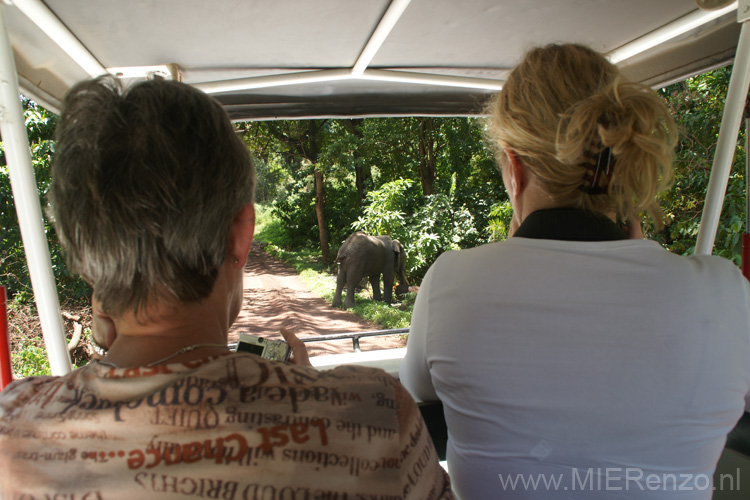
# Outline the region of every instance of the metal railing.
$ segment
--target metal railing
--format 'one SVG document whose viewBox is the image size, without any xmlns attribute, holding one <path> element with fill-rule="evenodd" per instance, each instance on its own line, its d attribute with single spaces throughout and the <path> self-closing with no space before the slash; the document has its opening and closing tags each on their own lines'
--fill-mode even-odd
<svg viewBox="0 0 750 500">
<path fill-rule="evenodd" d="M 409 328 L 403 328 L 401 329 L 377 330 L 371 331 L 347 333 L 323 335 L 303 338 L 299 339 L 305 343 L 329 341 L 347 339 L 352 339 L 353 349 L 354 352 L 361 352 L 360 348 L 359 339 L 364 337 L 381 336 L 401 334 L 409 334 Z"/>
<path fill-rule="evenodd" d="M 331 334 L 301 338 L 304 343 L 320 342 L 351 339 L 352 341 L 353 352 L 361 352 L 359 341 L 359 339 L 365 337 L 382 336 L 402 334 L 409 334 L 409 328 L 402 328 L 400 329 L 376 330 L 372 331 L 356 332 L 349 333 Z M 229 344 L 230 349 L 236 349 L 236 343 Z"/>
</svg>

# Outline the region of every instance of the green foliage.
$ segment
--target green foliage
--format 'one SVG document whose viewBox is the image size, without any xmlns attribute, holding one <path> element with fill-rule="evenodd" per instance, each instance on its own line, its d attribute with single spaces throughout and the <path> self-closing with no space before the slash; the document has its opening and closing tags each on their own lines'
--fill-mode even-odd
<svg viewBox="0 0 750 500">
<path fill-rule="evenodd" d="M 507 238 L 512 210 L 494 161 L 482 138 L 482 119 L 415 117 L 384 119 L 252 122 L 244 125 L 244 137 L 254 157 L 257 171 L 257 240 L 269 243 L 267 250 L 290 261 L 317 294 L 331 301 L 336 283 L 320 257 L 318 221 L 315 214 L 315 169 L 324 174 L 324 214 L 333 250 L 356 228 L 371 234 L 388 234 L 405 244 L 409 277 L 418 279 L 443 251 L 474 246 Z M 675 158 L 675 186 L 662 198 L 667 227 L 658 233 L 653 226 L 646 226 L 646 234 L 677 254 L 693 253 L 732 68 L 721 68 L 660 90 L 680 126 L 681 135 Z M 6 285 L 14 303 L 29 304 L 33 297 L 3 147 L 0 142 L 0 282 Z M 740 264 L 741 234 L 745 229 L 745 130 L 741 130 L 717 235 L 715 253 Z M 50 156 L 54 149 L 53 132 L 57 118 L 28 99 L 22 99 L 38 192 L 43 200 L 49 185 Z M 45 215 L 44 224 L 61 302 L 86 303 L 90 290 L 82 281 L 69 273 L 51 221 Z M 355 312 L 387 329 L 408 326 L 413 297 L 398 308 L 371 301 L 367 291 L 357 294 Z M 40 339 L 29 339 L 21 354 L 14 354 L 14 364 L 21 375 L 50 372 Z M 434 194 L 425 197 L 422 173 L 428 159 L 435 168 Z"/>
<path fill-rule="evenodd" d="M 46 350 L 35 342 L 28 342 L 21 347 L 21 351 L 17 353 L 12 353 L 11 358 L 14 374 L 21 377 L 25 377 L 43 375 L 51 375 L 51 370 L 47 356 Z"/>
<path fill-rule="evenodd" d="M 475 226 L 472 214 L 464 205 L 457 205 L 455 197 L 455 191 L 451 189 L 450 196 L 440 193 L 427 197 L 426 203 L 419 209 L 412 219 L 412 223 L 409 227 L 408 237 L 407 266 L 412 273 L 422 276 L 441 253 L 450 250 L 455 250 L 475 246 L 478 242 L 479 232 Z"/>
<path fill-rule="evenodd" d="M 268 206 L 258 202 L 256 202 L 254 207 L 255 213 L 255 237 L 257 237 L 259 233 L 265 230 L 265 228 L 276 220 L 273 216 L 269 207 Z"/>
<path fill-rule="evenodd" d="M 486 228 L 491 205 L 507 198 L 493 159 L 484 146 L 480 121 L 466 118 L 434 118 L 415 117 L 408 118 L 319 121 L 317 127 L 283 122 L 246 124 L 245 137 L 255 156 L 285 168 L 287 173 L 271 180 L 265 179 L 266 173 L 259 169 L 259 185 L 280 184 L 272 203 L 273 211 L 281 222 L 272 241 L 285 248 L 317 248 L 318 237 L 313 176 L 314 167 L 323 171 L 325 179 L 325 216 L 333 253 L 350 233 L 357 229 L 373 234 L 389 234 L 406 245 L 417 241 L 417 249 L 407 248 L 413 273 L 421 274 L 439 253 L 449 248 L 473 246 L 490 240 Z M 435 166 L 434 196 L 424 196 L 420 173 L 428 153 Z M 314 143 L 310 134 L 301 132 L 316 130 Z M 311 148 L 318 152 L 302 158 Z"/>
<path fill-rule="evenodd" d="M 658 234 L 652 225 L 646 228 L 648 234 L 674 253 L 688 255 L 694 252 L 702 212 L 721 122 L 731 71 L 731 67 L 714 70 L 660 90 L 661 94 L 666 100 L 680 128 L 681 135 L 675 157 L 675 185 L 663 198 L 662 205 L 668 226 Z M 714 253 L 739 264 L 741 259 L 741 235 L 745 227 L 745 130 L 741 130 L 719 223 Z"/>
<path fill-rule="evenodd" d="M 278 158 L 270 157 L 267 161 L 262 158 L 254 158 L 254 164 L 256 171 L 256 180 L 255 199 L 256 203 L 266 205 L 279 198 L 285 194 L 283 190 L 284 186 L 291 181 L 289 173 L 285 168 L 283 164 Z"/>
<path fill-rule="evenodd" d="M 296 268 L 301 269 L 299 273 L 301 281 L 309 288 L 312 293 L 325 299 L 329 302 L 332 302 L 336 286 L 336 277 L 318 269 L 315 269 L 316 266 L 310 267 L 303 267 L 301 261 Z"/>
<path fill-rule="evenodd" d="M 492 155 L 483 143 L 483 119 L 410 117 L 406 118 L 350 120 L 327 120 L 317 127 L 318 167 L 325 172 L 325 213 L 333 246 L 340 244 L 354 228 L 373 234 L 388 234 L 402 242 L 407 249 L 409 272 L 417 279 L 443 250 L 473 246 L 507 237 L 511 209 Z M 653 226 L 646 226 L 646 233 L 674 253 L 691 254 L 694 249 L 729 80 L 730 68 L 722 68 L 660 90 L 682 129 L 675 160 L 675 186 L 664 196 L 663 205 L 668 227 L 659 233 Z M 283 141 L 272 147 L 269 134 L 261 134 L 250 143 L 263 144 L 262 153 L 268 155 L 275 147 L 276 162 L 287 170 L 273 205 L 275 214 L 283 221 L 279 229 L 287 234 L 284 238 L 273 239 L 287 248 L 315 248 L 318 237 L 314 207 L 312 165 L 300 161 Z M 739 263 L 740 237 L 746 223 L 744 214 L 745 150 L 742 130 L 718 230 L 715 253 Z M 434 195 L 424 197 L 421 171 L 428 156 L 435 166 Z M 311 127 L 274 122 L 277 130 L 288 128 L 288 138 Z M 357 179 L 363 192 L 358 194 Z"/>
<path fill-rule="evenodd" d="M 487 232 L 491 241 L 501 241 L 507 239 L 510 228 L 513 211 L 510 201 L 506 200 L 493 205 L 491 208 L 489 222 L 487 228 Z"/>
<path fill-rule="evenodd" d="M 422 157 L 419 153 L 417 141 L 418 133 L 418 123 L 416 118 L 393 118 L 389 119 L 364 119 L 362 125 L 362 137 L 358 142 L 359 154 L 364 164 L 371 166 L 372 176 L 372 188 L 376 188 L 386 183 L 401 179 L 409 179 L 419 182 L 417 167 Z"/>
<path fill-rule="evenodd" d="M 365 300 L 355 295 L 355 306 L 352 311 L 359 316 L 366 320 L 374 323 L 378 325 L 383 329 L 409 328 L 413 306 L 407 310 L 403 310 L 399 308 L 391 306 L 382 302 L 378 302 L 370 300 Z"/>
<path fill-rule="evenodd" d="M 330 175 L 326 184 L 326 197 L 325 216 L 328 223 L 329 236 L 332 247 L 332 253 L 334 257 L 340 244 L 349 236 L 351 224 L 360 212 L 361 208 L 357 199 L 356 192 L 352 184 L 345 179 L 339 179 Z"/>
<path fill-rule="evenodd" d="M 5 162 L 4 145 L 0 142 L 0 211 L 0 281 L 8 287 L 8 297 L 23 302 L 30 302 L 33 296 L 25 253 L 21 238 L 10 181 L 9 169 Z M 53 134 L 57 121 L 57 117 L 28 99 L 22 98 L 34 174 L 40 199 L 44 200 L 50 181 L 50 171 L 51 155 L 54 150 Z M 70 273 L 65 262 L 62 250 L 50 219 L 43 211 L 43 222 L 48 241 L 52 267 L 62 301 L 70 300 L 80 303 L 86 303 L 89 292 L 88 286 L 79 278 Z M 42 203 L 43 210 L 47 204 Z"/>
<path fill-rule="evenodd" d="M 50 375 L 50 368 L 39 329 L 35 305 L 23 302 L 21 296 L 17 294 L 15 298 L 8 301 L 7 306 L 7 312 L 9 323 L 8 341 L 11 352 L 11 362 L 14 378 L 19 376 Z"/>
<path fill-rule="evenodd" d="M 263 243 L 273 243 L 278 246 L 286 248 L 291 248 L 294 242 L 287 227 L 281 219 L 276 216 L 273 207 L 261 206 L 256 205 L 256 224 L 254 236 L 254 240 Z"/>
<path fill-rule="evenodd" d="M 358 220 L 351 225 L 354 230 L 360 230 L 372 235 L 388 235 L 396 239 L 403 238 L 404 233 L 406 202 L 409 197 L 408 193 L 414 184 L 410 179 L 399 179 L 381 185 L 379 189 L 371 191 L 367 194 L 367 204 Z"/>
<path fill-rule="evenodd" d="M 14 378 L 45 375 L 51 375 L 51 370 L 42 336 L 35 305 L 23 303 L 18 298 L 8 303 L 9 330 L 9 342 L 11 350 L 11 362 Z M 74 369 L 87 363 L 89 359 L 90 347 L 93 343 L 92 336 L 90 328 L 84 328 L 78 346 L 71 354 Z M 72 306 L 74 311 L 82 311 L 81 307 Z"/>
<path fill-rule="evenodd" d="M 285 261 L 293 267 L 298 274 L 306 270 L 311 270 L 320 272 L 324 272 L 326 266 L 322 261 L 319 251 L 312 249 L 288 250 L 280 247 L 272 243 L 265 247 L 265 251 L 271 255 L 279 258 Z"/>
<path fill-rule="evenodd" d="M 400 241 L 406 250 L 407 260 L 407 274 L 422 276 L 438 256 L 445 251 L 475 246 L 479 240 L 479 232 L 474 224 L 474 218 L 466 206 L 459 204 L 456 194 L 456 180 L 457 174 L 453 174 L 451 187 L 448 194 L 439 193 L 428 196 L 419 197 L 408 194 L 414 185 L 413 181 L 401 179 L 384 184 L 378 189 L 368 193 L 366 206 L 361 217 L 351 225 L 356 230 L 360 230 L 372 235 L 388 235 Z M 415 211 L 410 214 L 404 213 L 409 209 L 408 200 L 422 199 L 422 204 L 417 206 Z"/>
<path fill-rule="evenodd" d="M 496 167 L 494 158 L 485 144 L 482 128 L 484 124 L 483 119 L 470 119 L 450 119 L 443 122 L 440 129 L 446 137 L 445 150 L 440 156 L 438 167 L 438 192 L 451 195 L 453 207 L 465 207 L 471 214 L 477 238 L 468 238 L 466 242 L 471 247 L 488 241 L 485 229 L 489 223 L 488 219 L 491 206 L 508 198 L 499 172 Z"/>
<path fill-rule="evenodd" d="M 291 179 L 283 188 L 287 195 L 273 201 L 272 206 L 273 212 L 283 224 L 283 230 L 289 243 L 289 248 L 312 248 L 317 240 L 318 233 L 314 202 L 313 167 L 309 164 L 297 169 L 293 174 Z"/>
</svg>

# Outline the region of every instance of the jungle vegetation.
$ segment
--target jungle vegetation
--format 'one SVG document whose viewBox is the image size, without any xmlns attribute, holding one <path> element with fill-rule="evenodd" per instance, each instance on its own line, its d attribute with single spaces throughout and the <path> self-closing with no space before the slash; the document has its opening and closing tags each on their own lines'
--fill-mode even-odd
<svg viewBox="0 0 750 500">
<path fill-rule="evenodd" d="M 482 138 L 482 119 L 415 117 L 411 118 L 248 122 L 236 126 L 254 157 L 258 174 L 257 201 L 271 211 L 274 222 L 265 234 L 277 248 L 311 252 L 330 270 L 339 246 L 350 232 L 360 229 L 371 234 L 388 234 L 402 242 L 408 253 L 407 270 L 411 283 L 418 283 L 432 262 L 444 251 L 470 247 L 506 238 L 511 210 L 497 170 Z M 690 255 L 694 248 L 731 68 L 721 68 L 659 90 L 677 118 L 682 134 L 676 154 L 674 187 L 664 196 L 663 207 L 669 225 L 660 232 L 646 226 L 647 235 L 677 254 Z M 0 142 L 0 284 L 6 285 L 11 304 L 33 308 L 33 296 L 15 211 L 7 167 Z M 714 252 L 739 264 L 742 233 L 745 229 L 745 131 L 741 130 Z M 23 99 L 35 174 L 43 208 L 49 180 L 50 155 L 54 150 L 53 134 L 57 117 L 28 99 Z M 62 304 L 87 305 L 90 291 L 84 283 L 69 273 L 51 221 L 45 219 L 52 263 Z"/>
</svg>

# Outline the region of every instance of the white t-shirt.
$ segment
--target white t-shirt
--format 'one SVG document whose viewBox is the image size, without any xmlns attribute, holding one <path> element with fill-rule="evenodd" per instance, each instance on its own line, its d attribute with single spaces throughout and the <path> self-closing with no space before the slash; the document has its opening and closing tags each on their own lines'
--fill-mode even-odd
<svg viewBox="0 0 750 500">
<path fill-rule="evenodd" d="M 733 263 L 711 256 L 683 258 L 669 253 L 655 242 L 640 240 L 577 242 L 514 237 L 504 242 L 443 254 L 426 274 L 415 304 L 406 356 L 400 370 L 401 381 L 417 400 L 442 400 L 449 432 L 448 467 L 457 496 L 463 500 L 505 498 L 655 498 L 710 499 L 712 475 L 728 434 L 743 413 L 750 390 L 750 286 Z"/>
</svg>

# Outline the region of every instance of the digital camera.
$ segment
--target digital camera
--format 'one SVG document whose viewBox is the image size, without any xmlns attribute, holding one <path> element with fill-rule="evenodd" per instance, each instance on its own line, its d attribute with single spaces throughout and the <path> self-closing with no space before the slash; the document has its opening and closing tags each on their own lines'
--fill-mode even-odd
<svg viewBox="0 0 750 500">
<path fill-rule="evenodd" d="M 239 339 L 236 350 L 248 352 L 261 356 L 262 358 L 277 361 L 287 361 L 291 353 L 291 349 L 287 342 L 282 340 L 268 339 L 263 337 L 259 337 L 248 334 L 242 333 Z"/>
</svg>

